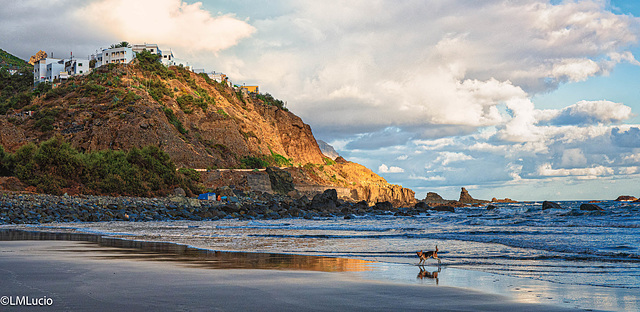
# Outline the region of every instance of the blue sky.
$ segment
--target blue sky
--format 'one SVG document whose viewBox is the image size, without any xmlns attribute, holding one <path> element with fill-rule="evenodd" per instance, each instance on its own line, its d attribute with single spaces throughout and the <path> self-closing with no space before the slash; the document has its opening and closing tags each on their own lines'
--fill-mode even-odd
<svg viewBox="0 0 640 312">
<path fill-rule="evenodd" d="M 330 143 L 347 159 L 362 163 L 392 182 L 415 190 L 419 199 L 432 190 L 448 198 L 457 198 L 461 187 L 466 187 L 475 198 L 507 197 L 519 200 L 608 199 L 622 194 L 640 196 L 640 87 L 640 47 L 640 6 L 634 1 L 562 1 L 530 0 L 506 1 L 326 1 L 261 1 L 101 0 L 15 1 L 1 0 L 4 9 L 0 14 L 0 47 L 26 59 L 41 49 L 61 55 L 87 55 L 116 41 L 156 42 L 197 68 L 226 72 L 235 83 L 260 84 L 260 89 L 286 101 L 289 108 L 310 124 L 316 137 Z"/>
</svg>

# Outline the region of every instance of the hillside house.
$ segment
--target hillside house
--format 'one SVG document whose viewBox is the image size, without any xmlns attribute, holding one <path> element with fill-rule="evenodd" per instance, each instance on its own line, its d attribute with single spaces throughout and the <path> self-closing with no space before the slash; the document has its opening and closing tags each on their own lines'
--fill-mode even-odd
<svg viewBox="0 0 640 312">
<path fill-rule="evenodd" d="M 241 88 L 246 92 L 251 93 L 259 93 L 259 86 L 242 86 Z"/>
<path fill-rule="evenodd" d="M 210 79 L 217 81 L 218 83 L 225 84 L 230 87 L 232 86 L 231 82 L 227 76 L 226 74 L 220 73 L 216 73 L 215 71 L 211 73 L 206 74 L 208 75 Z"/>
<path fill-rule="evenodd" d="M 72 76 L 75 75 L 84 75 L 89 73 L 90 71 L 89 64 L 89 60 L 82 60 L 72 59 L 65 62 L 65 72 Z"/>
<path fill-rule="evenodd" d="M 96 57 L 96 67 L 109 64 L 128 64 L 133 60 L 135 56 L 132 48 L 128 47 L 120 47 L 116 48 L 112 48 L 104 49 Z"/>
<path fill-rule="evenodd" d="M 57 79 L 64 79 L 68 78 L 65 71 L 65 60 L 63 59 L 59 59 L 61 60 L 56 61 L 46 64 L 46 81 L 52 82 Z M 61 77 L 62 72 L 63 73 L 64 73 L 63 77 Z"/>
<path fill-rule="evenodd" d="M 155 54 L 159 56 L 161 62 L 166 66 L 177 65 L 175 58 L 171 49 L 161 50 L 157 44 L 137 44 L 132 46 L 133 52 L 136 54 L 146 50 L 153 54 Z"/>
<path fill-rule="evenodd" d="M 53 81 L 48 79 L 48 65 L 53 63 L 57 63 L 64 60 L 53 58 L 43 58 L 38 61 L 34 64 L 34 68 L 33 72 L 34 76 L 34 84 L 39 84 L 37 83 L 48 81 Z M 52 75 L 55 76 L 59 76 L 59 72 Z M 64 71 L 64 65 L 63 65 L 60 71 Z M 52 66 L 51 73 L 53 73 L 54 69 Z"/>
</svg>

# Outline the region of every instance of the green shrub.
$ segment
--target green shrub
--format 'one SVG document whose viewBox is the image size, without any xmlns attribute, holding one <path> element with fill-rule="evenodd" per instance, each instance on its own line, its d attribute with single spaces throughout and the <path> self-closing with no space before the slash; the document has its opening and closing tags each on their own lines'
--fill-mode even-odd
<svg viewBox="0 0 640 312">
<path fill-rule="evenodd" d="M 285 111 L 289 111 L 288 110 L 284 105 L 286 104 L 281 100 L 277 99 L 268 93 L 267 93 L 263 95 L 261 94 L 255 94 L 256 98 L 260 99 L 265 105 L 275 106 Z"/>
<path fill-rule="evenodd" d="M 148 93 L 153 99 L 159 102 L 165 95 L 171 97 L 173 94 L 164 82 L 156 79 L 149 79 L 147 80 L 143 80 L 142 82 Z"/>
<path fill-rule="evenodd" d="M 177 186 L 181 186 L 189 190 L 197 191 L 199 188 L 190 176 L 188 181 L 177 173 L 174 165 L 169 156 L 157 147 L 150 146 L 140 149 L 134 148 L 126 152 L 109 150 L 89 153 L 80 153 L 59 137 L 55 137 L 37 146 L 32 143 L 22 147 L 10 158 L 13 168 L 13 174 L 26 184 L 35 187 L 41 192 L 56 194 L 61 194 L 66 187 L 81 186 L 85 192 L 90 193 L 137 196 L 153 196 L 164 195 Z M 0 149 L 0 154 L 2 161 L 2 172 L 6 173 L 6 166 L 7 153 Z"/>
<path fill-rule="evenodd" d="M 217 110 L 216 113 L 226 119 L 230 117 L 229 116 L 224 110 L 224 109 L 221 108 Z"/>
<path fill-rule="evenodd" d="M 0 176 L 9 176 L 13 175 L 14 169 L 14 156 L 10 153 L 6 153 L 2 145 L 0 145 Z"/>
<path fill-rule="evenodd" d="M 184 128 L 184 127 L 182 123 L 178 119 L 170 108 L 164 107 L 163 106 L 163 110 L 165 114 L 165 115 L 168 119 L 168 120 L 181 134 L 185 134 L 189 132 Z"/>
<path fill-rule="evenodd" d="M 268 162 L 260 158 L 252 156 L 248 156 L 242 159 L 241 160 L 241 164 L 242 168 L 247 169 L 258 169 L 265 168 L 269 166 Z"/>
<path fill-rule="evenodd" d="M 178 169 L 178 172 L 183 175 L 187 178 L 195 182 L 199 182 L 201 178 L 201 173 L 195 170 L 196 169 L 186 168 L 182 168 Z"/>
<path fill-rule="evenodd" d="M 34 118 L 35 122 L 34 124 L 36 128 L 43 132 L 47 132 L 54 129 L 53 124 L 55 120 L 62 110 L 59 109 L 45 109 L 38 111 L 34 114 Z"/>
<path fill-rule="evenodd" d="M 331 166 L 335 164 L 336 164 L 336 162 L 330 158 L 326 157 L 323 157 L 323 162 L 324 160 L 325 165 Z"/>
</svg>

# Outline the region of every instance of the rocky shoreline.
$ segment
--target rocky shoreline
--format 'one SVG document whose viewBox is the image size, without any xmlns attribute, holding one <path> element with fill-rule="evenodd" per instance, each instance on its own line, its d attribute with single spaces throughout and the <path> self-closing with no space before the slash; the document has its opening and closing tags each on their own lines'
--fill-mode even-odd
<svg viewBox="0 0 640 312">
<path fill-rule="evenodd" d="M 414 207 L 394 208 L 390 202 L 381 202 L 370 207 L 365 201 L 351 202 L 338 199 L 336 190 L 330 189 L 309 199 L 305 196 L 295 199 L 288 196 L 257 192 L 246 192 L 227 189 L 226 201 L 200 200 L 179 195 L 161 198 L 119 197 L 83 195 L 71 196 L 59 196 L 18 192 L 0 192 L 0 224 L 35 224 L 55 222 L 141 221 L 178 220 L 216 220 L 228 218 L 247 219 L 313 218 L 326 217 L 342 217 L 347 219 L 360 215 L 374 215 L 383 214 L 399 216 L 410 216 L 436 211 L 455 212 L 452 206 L 430 206 L 423 202 L 418 202 Z"/>
</svg>

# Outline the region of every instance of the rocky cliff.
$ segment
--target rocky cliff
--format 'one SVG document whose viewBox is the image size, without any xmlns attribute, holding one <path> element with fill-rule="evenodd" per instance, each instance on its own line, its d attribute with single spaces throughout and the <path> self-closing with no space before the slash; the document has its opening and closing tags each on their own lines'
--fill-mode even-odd
<svg viewBox="0 0 640 312">
<path fill-rule="evenodd" d="M 268 159 L 287 167 L 297 185 L 345 188 L 350 189 L 353 200 L 365 200 L 371 204 L 388 201 L 397 206 L 409 206 L 415 202 L 414 192 L 397 185 L 392 185 L 365 167 L 342 159 L 336 163 L 323 155 L 308 125 L 284 107 L 281 102 L 268 95 L 247 94 L 211 80 L 206 75 L 193 73 L 180 67 L 166 68 L 158 64 L 140 63 L 127 66 L 104 66 L 83 77 L 75 77 L 42 95 L 34 97 L 28 105 L 8 111 L 6 115 L 0 115 L 0 143 L 8 152 L 14 152 L 21 146 L 31 142 L 42 142 L 54 136 L 61 136 L 79 150 L 94 151 L 109 149 L 123 150 L 150 145 L 158 146 L 169 155 L 177 167 L 194 168 L 237 168 L 257 159 Z M 210 186 L 226 182 L 222 179 L 211 179 Z M 240 174 L 239 184 L 245 183 L 248 174 Z"/>
<path fill-rule="evenodd" d="M 294 163 L 322 163 L 323 156 L 308 125 L 298 117 L 282 108 L 268 104 L 181 68 L 172 67 L 165 78 L 134 66 L 127 67 L 102 67 L 87 77 L 74 78 L 61 86 L 34 100 L 29 108 L 36 112 L 32 117 L 13 112 L 0 119 L 0 125 L 3 129 L 0 143 L 11 151 L 28 142 L 39 142 L 56 135 L 62 136 L 76 148 L 88 151 L 108 149 L 126 149 L 148 145 L 156 145 L 169 154 L 178 167 L 198 168 L 239 166 L 243 157 L 280 155 Z"/>
</svg>

